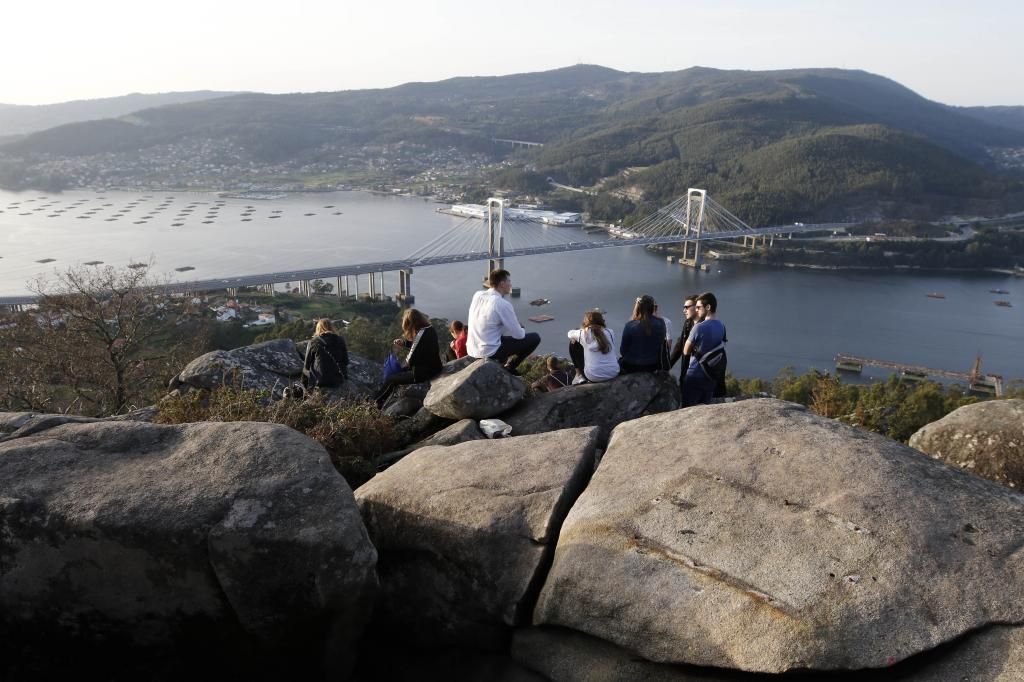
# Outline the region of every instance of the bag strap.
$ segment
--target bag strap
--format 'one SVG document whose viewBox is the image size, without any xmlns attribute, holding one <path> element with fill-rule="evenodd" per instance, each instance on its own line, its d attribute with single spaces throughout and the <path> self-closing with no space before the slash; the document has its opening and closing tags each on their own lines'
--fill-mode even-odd
<svg viewBox="0 0 1024 682">
<path fill-rule="evenodd" d="M 337 370 L 340 375 L 345 376 L 345 373 L 337 359 L 333 355 L 328 348 L 326 342 L 321 339 L 320 345 L 325 353 L 331 358 L 335 365 Z"/>
</svg>

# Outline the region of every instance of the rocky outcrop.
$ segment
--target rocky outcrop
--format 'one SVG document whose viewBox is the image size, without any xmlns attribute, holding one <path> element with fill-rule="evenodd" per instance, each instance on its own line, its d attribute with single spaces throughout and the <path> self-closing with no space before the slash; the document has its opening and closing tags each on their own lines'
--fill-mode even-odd
<svg viewBox="0 0 1024 682">
<path fill-rule="evenodd" d="M 441 430 L 416 444 L 416 447 L 441 446 L 448 446 L 474 440 L 481 440 L 486 438 L 475 420 L 463 419 Z"/>
<path fill-rule="evenodd" d="M 430 387 L 429 381 L 395 387 L 382 409 L 385 414 L 396 417 L 412 416 L 423 407 L 423 402 Z"/>
<path fill-rule="evenodd" d="M 735 673 L 708 668 L 653 663 L 615 645 L 583 633 L 561 628 L 517 628 L 510 649 L 514 660 L 554 682 L 589 682 L 593 680 L 604 682 L 633 682 L 637 680 L 648 682 L 736 682 L 741 679 Z"/>
<path fill-rule="evenodd" d="M 169 390 L 213 389 L 225 386 L 235 386 L 248 390 L 268 390 L 276 400 L 280 398 L 285 387 L 302 380 L 303 358 L 292 339 L 277 339 L 228 351 L 212 351 L 192 360 L 169 384 Z M 374 396 L 382 384 L 382 368 L 379 364 L 349 353 L 348 382 L 340 387 L 326 390 L 331 399 L 363 399 Z"/>
<path fill-rule="evenodd" d="M 714 668 L 653 663 L 613 644 L 582 633 L 561 628 L 534 627 L 516 629 L 511 646 L 512 656 L 518 663 L 554 682 L 588 682 L 595 679 L 604 682 L 632 682 L 637 679 L 649 682 L 738 682 L 745 680 L 789 679 L 765 675 L 745 674 Z M 883 670 L 863 671 L 855 678 L 845 675 L 835 677 L 842 680 L 864 679 L 876 682 L 1018 682 L 1024 678 L 1024 626 L 993 626 L 970 634 L 948 646 Z M 829 680 L 829 675 L 816 675 L 814 680 Z"/>
<path fill-rule="evenodd" d="M 564 626 L 597 636 L 657 662 L 694 664 L 770 672 L 885 667 L 993 622 L 1024 622 L 1024 495 L 946 466 L 896 442 L 849 428 L 783 401 L 759 399 L 640 418 L 616 427 L 599 469 L 563 524 L 553 564 L 535 610 L 534 623 Z"/>
<path fill-rule="evenodd" d="M 678 380 L 664 372 L 645 372 L 619 376 L 611 381 L 567 387 L 553 392 L 534 394 L 500 418 L 512 426 L 514 435 L 540 433 L 562 428 L 599 426 L 605 439 L 617 424 L 642 416 L 678 409 L 680 402 Z"/>
<path fill-rule="evenodd" d="M 1018 489 L 1024 489 L 1024 400 L 1018 399 L 986 401 L 961 407 L 937 421 L 926 425 L 911 436 L 908 444 L 931 456 L 987 479 Z"/>
<path fill-rule="evenodd" d="M 420 644 L 456 644 L 489 647 L 503 643 L 511 627 L 528 619 L 538 581 L 542 579 L 559 525 L 592 471 L 596 440 L 596 429 L 573 429 L 538 435 L 419 449 L 356 490 L 356 497 L 371 537 L 380 555 L 381 594 L 373 619 L 380 630 L 401 631 Z"/>
<path fill-rule="evenodd" d="M 380 456 L 376 462 L 379 468 L 386 468 L 415 450 L 425 447 L 434 446 L 447 446 L 469 441 L 485 439 L 485 434 L 480 430 L 476 421 L 466 419 L 455 423 L 412 445 L 402 450 L 386 453 Z"/>
<path fill-rule="evenodd" d="M 906 676 L 899 678 L 899 682 L 969 681 L 974 682 L 1018 682 L 1024 679 L 1024 626 L 994 626 L 970 634 L 936 657 Z"/>
<path fill-rule="evenodd" d="M 431 387 L 424 401 L 424 407 L 436 415 L 452 420 L 489 418 L 508 410 L 522 399 L 526 391 L 525 385 L 520 378 L 509 373 L 498 363 L 483 358 L 470 364 L 467 368 L 449 375 L 444 375 L 432 381 Z"/>
<path fill-rule="evenodd" d="M 320 445 L 287 427 L 257 423 L 203 423 L 163 426 L 126 421 L 61 425 L 0 444 L 0 635 L 54 637 L 82 641 L 125 641 L 134 646 L 172 646 L 194 635 L 200 625 L 221 638 L 258 642 L 261 649 L 325 657 L 334 669 L 345 669 L 367 616 L 375 585 L 376 552 L 369 541 L 350 490 Z"/>
<path fill-rule="evenodd" d="M 26 412 L 8 413 L 0 413 L 0 441 L 28 436 L 65 424 L 79 424 L 109 421 L 129 421 L 152 422 L 159 411 L 157 407 L 152 406 L 135 410 L 129 413 L 102 418 L 96 418 L 63 414 Z"/>
</svg>

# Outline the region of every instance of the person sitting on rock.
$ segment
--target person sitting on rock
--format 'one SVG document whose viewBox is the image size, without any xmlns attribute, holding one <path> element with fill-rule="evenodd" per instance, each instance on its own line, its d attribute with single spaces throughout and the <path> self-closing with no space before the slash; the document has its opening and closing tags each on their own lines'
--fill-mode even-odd
<svg viewBox="0 0 1024 682">
<path fill-rule="evenodd" d="M 569 371 L 561 368 L 560 362 L 558 358 L 552 355 L 547 358 L 546 363 L 548 373 L 531 384 L 531 389 L 551 392 L 569 386 L 572 382 L 572 377 Z"/>
<path fill-rule="evenodd" d="M 598 311 L 587 311 L 584 316 L 581 328 L 568 331 L 569 345 L 569 352 L 576 369 L 576 375 L 572 384 L 607 381 L 616 377 L 620 372 L 619 364 L 613 352 L 614 342 L 612 331 L 607 328 L 602 313 Z"/>
<path fill-rule="evenodd" d="M 449 345 L 454 359 L 458 359 L 467 356 L 467 341 L 468 331 L 464 323 L 458 320 L 451 322 L 449 329 L 450 334 L 453 338 Z"/>
<path fill-rule="evenodd" d="M 349 361 L 347 347 L 344 340 L 334 329 L 330 319 L 321 319 L 317 321 L 314 336 L 308 344 L 304 362 L 302 383 L 305 388 L 326 388 L 339 386 L 346 380 Z"/>
<path fill-rule="evenodd" d="M 406 368 L 393 374 L 386 380 L 382 391 L 375 401 L 382 408 L 396 386 L 430 381 L 442 371 L 442 364 L 437 333 L 431 324 L 428 316 L 416 309 L 407 309 L 403 315 L 401 323 L 403 337 L 394 339 L 393 344 L 396 349 L 409 349 L 405 364 Z"/>
<path fill-rule="evenodd" d="M 469 311 L 468 320 L 467 351 L 469 356 L 476 358 L 489 358 L 499 362 L 513 374 L 518 375 L 517 366 L 540 345 L 540 335 L 534 332 L 527 333 L 518 320 L 512 305 L 504 297 L 512 290 L 511 275 L 507 270 L 499 269 L 490 272 L 487 283 L 489 288 L 474 294 Z"/>
<path fill-rule="evenodd" d="M 653 297 L 645 294 L 636 299 L 631 319 L 624 327 L 620 344 L 620 366 L 622 374 L 668 369 L 668 350 L 665 343 L 666 329 L 664 321 L 654 314 L 656 306 Z"/>
</svg>

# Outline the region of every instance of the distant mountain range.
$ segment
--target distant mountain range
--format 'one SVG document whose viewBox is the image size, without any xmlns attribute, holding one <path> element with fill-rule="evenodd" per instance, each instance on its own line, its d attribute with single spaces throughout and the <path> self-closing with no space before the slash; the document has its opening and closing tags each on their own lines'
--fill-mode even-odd
<svg viewBox="0 0 1024 682">
<path fill-rule="evenodd" d="M 763 222 L 815 216 L 826 218 L 880 214 L 912 215 L 982 206 L 992 210 L 1023 199 L 1020 177 L 1007 170 L 1005 161 L 1024 148 L 1024 107 L 952 107 L 927 100 L 894 81 L 862 71 L 811 69 L 757 72 L 697 68 L 665 73 L 626 73 L 598 66 L 581 65 L 552 71 L 497 77 L 456 78 L 432 83 L 412 83 L 388 89 L 288 95 L 243 94 L 150 108 L 117 118 L 67 125 L 39 132 L 0 147 L 0 161 L 14 159 L 29 171 L 37 160 L 102 154 L 145 155 L 148 148 L 205 140 L 230 142 L 231 153 L 256 163 L 310 163 L 326 155 L 324 151 L 403 142 L 429 149 L 459 148 L 501 155 L 509 152 L 493 144 L 493 137 L 540 142 L 545 146 L 514 154 L 521 164 L 572 185 L 597 186 L 655 204 L 666 202 L 690 186 L 705 187 L 750 222 Z"/>
<path fill-rule="evenodd" d="M 139 110 L 173 104 L 192 102 L 235 94 L 230 92 L 194 91 L 151 94 L 135 93 L 116 97 L 74 101 L 45 105 L 16 105 L 0 103 L 0 137 L 31 133 L 66 124 L 93 120 L 119 117 Z"/>
</svg>

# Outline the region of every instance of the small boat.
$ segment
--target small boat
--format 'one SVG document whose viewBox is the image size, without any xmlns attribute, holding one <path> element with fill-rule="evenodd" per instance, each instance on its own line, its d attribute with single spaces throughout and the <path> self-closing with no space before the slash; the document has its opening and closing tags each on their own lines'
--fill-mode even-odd
<svg viewBox="0 0 1024 682">
<path fill-rule="evenodd" d="M 249 222 L 253 219 L 249 218 L 243 218 L 242 217 L 241 222 Z"/>
<path fill-rule="evenodd" d="M 309 216 L 313 216 L 317 214 L 311 212 L 309 213 L 305 213 L 304 215 L 308 217 Z"/>
<path fill-rule="evenodd" d="M 92 260 L 94 261 L 89 261 L 84 263 L 84 265 L 91 266 L 100 265 L 98 264 L 103 264 L 103 261 L 97 260 Z"/>
<path fill-rule="evenodd" d="M 944 294 L 935 292 L 931 292 L 926 294 L 927 297 L 937 299 L 945 299 L 946 297 Z"/>
<path fill-rule="evenodd" d="M 550 303 L 550 300 L 546 298 L 538 298 L 530 301 L 530 305 L 537 306 L 541 306 Z"/>
<path fill-rule="evenodd" d="M 196 268 L 193 266 L 185 266 L 176 268 L 174 269 L 178 272 L 184 272 L 193 270 Z"/>
<path fill-rule="evenodd" d="M 326 208 L 335 208 L 335 206 L 333 205 L 327 205 L 323 207 Z"/>
<path fill-rule="evenodd" d="M 270 219 L 274 219 L 279 218 L 282 216 L 278 215 L 272 215 L 267 217 Z"/>
<path fill-rule="evenodd" d="M 535 315 L 537 316 L 532 316 L 528 318 L 530 321 L 539 323 L 544 322 L 551 321 L 555 319 L 553 316 L 547 315 Z"/>
<path fill-rule="evenodd" d="M 335 213 L 334 211 L 332 215 L 340 215 L 344 214 L 340 211 L 336 211 Z"/>
<path fill-rule="evenodd" d="M 140 269 L 148 267 L 146 263 L 138 262 L 136 263 L 130 263 L 127 267 L 131 269 Z"/>
<path fill-rule="evenodd" d="M 204 224 L 211 224 L 215 222 L 212 220 L 205 220 L 201 222 Z"/>
<path fill-rule="evenodd" d="M 57 259 L 51 258 L 45 258 L 36 261 L 37 263 L 44 264 L 52 262 L 53 262 Z"/>
<path fill-rule="evenodd" d="M 1007 290 L 1003 289 L 991 289 L 990 288 L 989 293 L 1004 295 L 1011 293 Z"/>
<path fill-rule="evenodd" d="M 1011 302 L 1004 300 L 995 300 L 994 304 L 1001 307 L 1012 307 L 1012 306 Z"/>
</svg>

